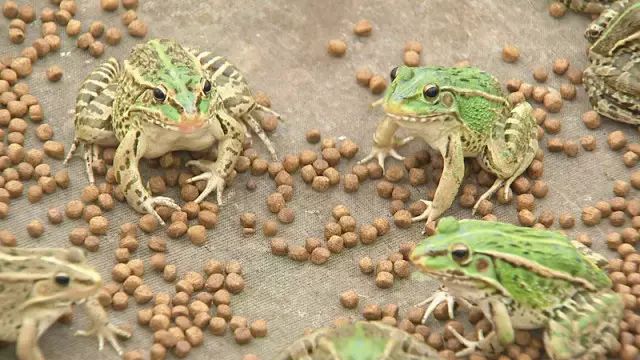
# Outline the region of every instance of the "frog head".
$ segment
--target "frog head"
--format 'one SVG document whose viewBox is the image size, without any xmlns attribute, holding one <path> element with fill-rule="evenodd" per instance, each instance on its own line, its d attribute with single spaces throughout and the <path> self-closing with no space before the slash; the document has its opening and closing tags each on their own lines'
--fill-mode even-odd
<svg viewBox="0 0 640 360">
<path fill-rule="evenodd" d="M 509 106 L 503 95 L 498 82 L 490 75 L 476 68 L 468 67 L 464 68 L 446 67 L 416 67 L 400 66 L 393 69 L 390 75 L 391 83 L 387 90 L 383 99 L 383 109 L 388 116 L 397 120 L 415 123 L 427 123 L 437 121 L 445 123 L 462 124 L 477 132 L 486 132 L 490 130 L 494 120 Z"/>
<path fill-rule="evenodd" d="M 461 229 L 460 222 L 451 216 L 440 219 L 436 234 L 418 244 L 411 254 L 411 260 L 424 272 L 445 282 L 454 282 L 460 286 L 472 288 L 484 288 L 489 287 L 506 292 L 498 280 L 492 259 L 489 255 L 474 252 L 473 243 L 470 239 L 468 229 Z"/>
<path fill-rule="evenodd" d="M 391 72 L 390 77 L 392 82 L 384 97 L 383 107 L 385 112 L 390 115 L 408 118 L 422 119 L 433 117 L 442 116 L 451 112 L 455 112 L 455 108 L 454 99 L 451 93 L 441 88 L 443 79 L 438 76 L 438 72 L 429 70 L 429 68 L 414 68 L 406 66 L 395 67 Z"/>
<path fill-rule="evenodd" d="M 19 272 L 13 276 L 20 277 L 22 281 L 32 282 L 30 299 L 22 305 L 23 308 L 53 304 L 59 302 L 64 303 L 82 300 L 96 293 L 102 285 L 101 277 L 97 271 L 89 266 L 82 250 L 75 248 L 69 249 L 38 249 L 38 253 L 30 254 L 16 254 L 12 266 L 19 270 L 23 266 L 28 270 L 23 273 Z"/>
<path fill-rule="evenodd" d="M 131 80 L 131 92 L 135 98 L 131 100 L 133 104 L 128 110 L 130 114 L 138 113 L 143 120 L 168 129 L 187 133 L 191 133 L 201 128 L 205 125 L 221 102 L 208 72 L 203 69 L 198 59 L 174 41 L 155 39 L 134 48 L 129 58 L 124 63 L 125 74 L 129 75 Z"/>
</svg>

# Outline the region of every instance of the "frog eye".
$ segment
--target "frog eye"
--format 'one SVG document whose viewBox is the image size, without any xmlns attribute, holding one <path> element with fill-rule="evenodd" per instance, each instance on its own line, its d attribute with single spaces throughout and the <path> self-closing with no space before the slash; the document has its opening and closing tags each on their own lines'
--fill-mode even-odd
<svg viewBox="0 0 640 360">
<path fill-rule="evenodd" d="M 453 260 L 462 265 L 467 264 L 470 258 L 469 256 L 470 254 L 468 247 L 466 245 L 462 244 L 456 244 L 452 246 L 451 251 L 451 255 L 453 259 Z"/>
<path fill-rule="evenodd" d="M 64 273 L 60 273 L 55 275 L 55 282 L 60 285 L 65 286 L 66 286 L 69 284 L 70 280 L 70 276 Z"/>
<path fill-rule="evenodd" d="M 398 67 L 394 67 L 391 71 L 390 73 L 390 77 L 391 81 L 394 81 L 396 77 L 397 73 Z"/>
<path fill-rule="evenodd" d="M 211 82 L 209 80 L 205 80 L 203 84 L 203 92 L 205 95 L 210 93 L 209 92 L 211 91 L 212 87 Z"/>
<path fill-rule="evenodd" d="M 439 92 L 439 89 L 437 85 L 429 84 L 423 88 L 423 96 L 427 99 L 432 99 L 438 96 Z"/>
<path fill-rule="evenodd" d="M 153 95 L 155 99 L 159 102 L 164 102 L 166 99 L 166 94 L 164 90 L 158 87 L 153 89 Z"/>
</svg>

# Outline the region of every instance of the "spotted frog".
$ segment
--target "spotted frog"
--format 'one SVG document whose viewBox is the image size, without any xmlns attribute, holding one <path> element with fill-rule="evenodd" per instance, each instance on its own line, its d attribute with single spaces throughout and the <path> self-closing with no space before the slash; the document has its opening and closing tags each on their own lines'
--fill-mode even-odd
<svg viewBox="0 0 640 360">
<path fill-rule="evenodd" d="M 152 196 L 143 182 L 138 165 L 141 158 L 156 158 L 168 152 L 180 150 L 197 151 L 208 150 L 217 143 L 217 161 L 193 160 L 186 164 L 198 168 L 202 173 L 186 181 L 190 183 L 201 180 L 206 181 L 206 186 L 195 201 L 200 202 L 215 190 L 218 203 L 222 203 L 222 194 L 225 184 L 241 152 L 246 130 L 245 123 L 249 124 L 264 140 L 268 141 L 254 117 L 258 111 L 272 111 L 255 103 L 241 73 L 222 57 L 184 47 L 172 40 L 155 39 L 135 47 L 122 66 L 114 57 L 97 67 L 84 81 L 76 99 L 75 126 L 75 138 L 65 162 L 69 160 L 78 145 L 83 144 L 86 168 L 90 183 L 94 182 L 92 165 L 99 157 L 101 146 L 117 146 L 114 158 L 115 179 L 129 204 L 139 212 L 153 214 L 161 224 L 165 224 L 155 210 L 156 205 L 163 205 L 176 209 L 180 208 L 170 197 Z"/>
<path fill-rule="evenodd" d="M 27 249 L 0 247 L 0 341 L 15 342 L 17 355 L 20 360 L 43 360 L 44 357 L 37 343 L 40 336 L 63 315 L 70 312 L 72 304 L 84 302 L 92 327 L 85 331 L 78 331 L 76 335 L 93 336 L 98 337 L 100 350 L 106 338 L 119 354 L 123 354 L 115 336 L 129 338 L 131 334 L 110 324 L 106 313 L 95 296 L 101 286 L 101 277 L 87 262 L 81 250 L 75 248 L 67 249 L 51 249 L 41 248 Z"/>
</svg>

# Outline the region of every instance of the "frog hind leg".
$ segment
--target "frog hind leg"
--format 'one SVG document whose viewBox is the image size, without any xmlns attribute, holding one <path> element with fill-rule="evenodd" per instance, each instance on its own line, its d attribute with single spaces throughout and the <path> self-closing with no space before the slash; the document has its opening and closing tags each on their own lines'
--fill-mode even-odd
<svg viewBox="0 0 640 360">
<path fill-rule="evenodd" d="M 592 294 L 579 294 L 568 300 L 560 308 L 556 309 L 544 332 L 544 343 L 546 352 L 552 360 L 587 359 L 595 359 L 604 355 L 616 345 L 619 331 L 619 323 L 623 315 L 623 302 L 619 295 L 608 290 Z"/>
<path fill-rule="evenodd" d="M 45 359 L 38 345 L 38 339 L 62 314 L 70 310 L 67 306 L 50 309 L 38 310 L 31 311 L 25 309 L 25 315 L 20 328 L 16 345 L 16 351 L 18 359 L 23 360 L 43 360 Z"/>
<path fill-rule="evenodd" d="M 94 69 L 82 84 L 76 99 L 75 135 L 72 145 L 63 163 L 68 163 L 79 144 L 83 144 L 86 169 L 90 184 L 95 182 L 92 168 L 94 160 L 97 160 L 101 145 L 117 145 L 117 140 L 112 130 L 111 117 L 111 107 L 117 86 L 114 82 L 120 72 L 120 66 L 116 59 L 111 58 Z"/>
<path fill-rule="evenodd" d="M 474 207 L 474 212 L 482 200 L 489 198 L 504 182 L 504 198 L 510 198 L 510 185 L 526 170 L 533 160 L 538 149 L 537 132 L 536 123 L 531 114 L 532 108 L 530 104 L 523 102 L 514 107 L 511 111 L 510 116 L 503 121 L 495 124 L 491 137 L 480 159 L 484 168 L 497 175 L 497 179 L 493 186 L 479 198 Z"/>
<path fill-rule="evenodd" d="M 571 9 L 577 12 L 585 13 L 590 14 L 600 14 L 604 10 L 606 5 L 601 2 L 603 1 L 585 0 L 561 0 L 561 2 Z M 613 0 L 610 1 L 613 2 Z"/>
<path fill-rule="evenodd" d="M 38 324 L 36 319 L 25 319 L 22 323 L 19 333 L 16 345 L 16 354 L 19 360 L 44 360 L 37 343 L 38 337 Z"/>
<path fill-rule="evenodd" d="M 196 57 L 203 67 L 211 72 L 211 79 L 216 85 L 221 93 L 224 100 L 225 106 L 231 115 L 238 119 L 243 120 L 256 134 L 264 144 L 273 160 L 277 162 L 277 155 L 272 143 L 258 122 L 255 118 L 261 116 L 258 112 L 262 112 L 269 113 L 281 120 L 281 115 L 267 107 L 256 103 L 242 74 L 236 67 L 224 57 L 207 51 L 202 52 L 192 49 L 187 49 L 191 54 Z"/>
<path fill-rule="evenodd" d="M 272 142 L 270 140 L 261 126 L 255 118 L 253 114 L 249 113 L 243 116 L 244 121 L 255 133 L 261 140 L 267 149 L 273 161 L 278 161 L 278 157 Z"/>
</svg>

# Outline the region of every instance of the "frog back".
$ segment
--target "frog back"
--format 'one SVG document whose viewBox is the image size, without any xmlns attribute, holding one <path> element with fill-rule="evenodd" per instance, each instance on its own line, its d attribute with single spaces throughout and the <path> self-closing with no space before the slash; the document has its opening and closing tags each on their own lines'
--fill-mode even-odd
<svg viewBox="0 0 640 360">
<path fill-rule="evenodd" d="M 553 231 L 520 227 L 511 224 L 501 223 L 488 223 L 484 221 L 472 220 L 462 220 L 460 224 L 460 231 L 468 232 L 473 253 L 481 253 L 491 256 L 496 263 L 496 270 L 501 279 L 510 283 L 515 286 L 531 276 L 530 280 L 541 281 L 552 279 L 593 291 L 611 287 L 611 282 L 606 273 L 599 267 L 594 258 L 586 255 L 574 246 L 572 242 L 565 236 L 558 232 Z M 509 277 L 510 272 L 514 274 L 513 278 Z"/>
<path fill-rule="evenodd" d="M 620 14 L 612 19 L 603 32 L 591 47 L 590 51 L 603 56 L 608 56 L 610 51 L 614 50 L 619 42 L 631 36 L 640 29 L 640 0 L 633 0 L 626 2 L 617 2 L 612 5 L 612 9 L 614 9 Z"/>
</svg>

